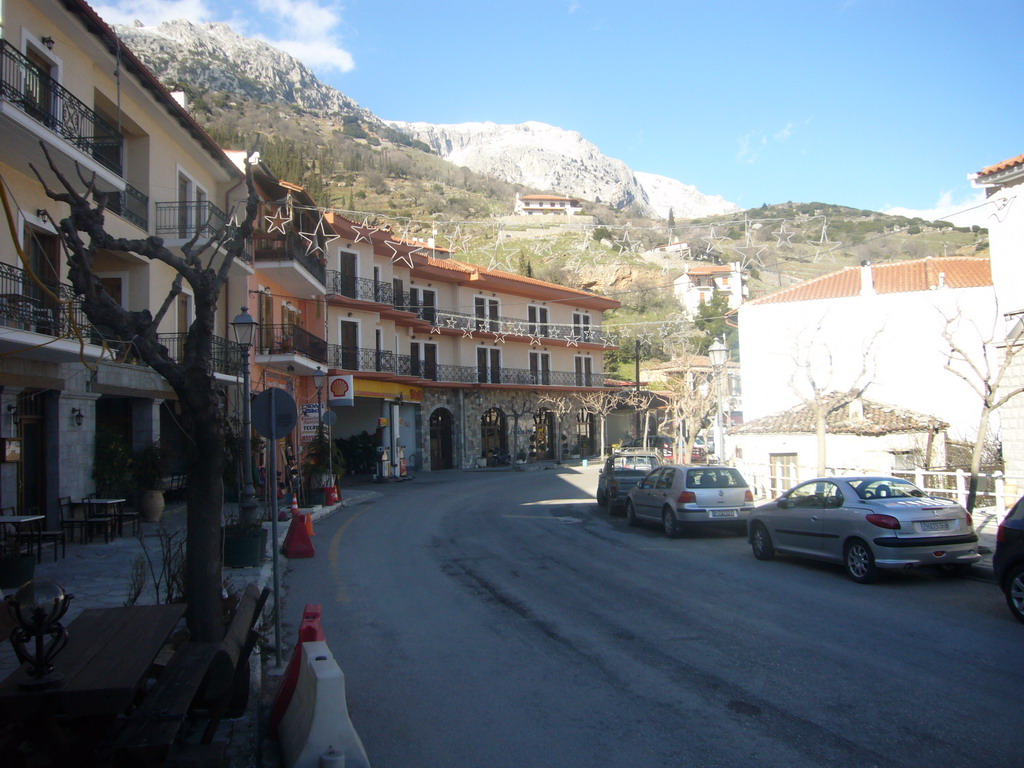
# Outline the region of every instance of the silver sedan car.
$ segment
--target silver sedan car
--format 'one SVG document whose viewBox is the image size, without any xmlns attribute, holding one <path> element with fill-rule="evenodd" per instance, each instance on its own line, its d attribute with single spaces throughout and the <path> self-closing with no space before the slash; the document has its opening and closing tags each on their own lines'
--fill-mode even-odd
<svg viewBox="0 0 1024 768">
<path fill-rule="evenodd" d="M 719 527 L 733 527 L 743 533 L 747 516 L 754 507 L 752 491 L 742 474 L 734 468 L 725 466 L 693 466 L 669 465 L 655 469 L 630 490 L 626 502 L 627 523 L 634 525 L 646 520 L 660 522 L 666 535 L 671 538 L 679 536 L 684 528 L 698 524 Z"/>
<path fill-rule="evenodd" d="M 963 507 L 951 500 L 929 496 L 910 482 L 895 477 L 823 477 L 799 484 L 776 499 L 755 509 L 748 519 L 748 536 L 755 558 L 770 561 L 778 552 L 843 563 L 849 577 L 860 584 L 877 580 L 880 569 L 903 569 L 928 565 L 943 566 L 952 572 L 965 572 L 980 559 L 977 536 L 970 516 Z"/>
</svg>

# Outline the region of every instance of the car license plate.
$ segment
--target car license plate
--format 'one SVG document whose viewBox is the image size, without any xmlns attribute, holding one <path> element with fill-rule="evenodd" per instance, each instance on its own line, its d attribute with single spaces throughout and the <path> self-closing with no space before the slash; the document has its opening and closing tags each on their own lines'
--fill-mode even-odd
<svg viewBox="0 0 1024 768">
<path fill-rule="evenodd" d="M 928 522 L 923 522 L 919 523 L 920 529 L 923 531 L 944 531 L 949 530 L 951 525 L 950 521 L 930 521 Z"/>
<path fill-rule="evenodd" d="M 709 510 L 709 516 L 712 518 L 735 518 L 738 514 L 738 509 L 716 509 L 714 510 Z"/>
</svg>

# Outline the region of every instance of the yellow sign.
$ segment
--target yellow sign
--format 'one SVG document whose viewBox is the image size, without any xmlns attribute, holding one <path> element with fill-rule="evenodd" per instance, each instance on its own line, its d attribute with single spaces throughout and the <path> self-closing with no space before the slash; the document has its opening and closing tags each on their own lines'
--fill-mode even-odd
<svg viewBox="0 0 1024 768">
<path fill-rule="evenodd" d="M 423 398 L 423 389 L 393 382 L 356 378 L 353 383 L 356 397 L 368 397 L 388 399 L 395 399 L 399 397 L 406 401 L 421 402 Z"/>
</svg>

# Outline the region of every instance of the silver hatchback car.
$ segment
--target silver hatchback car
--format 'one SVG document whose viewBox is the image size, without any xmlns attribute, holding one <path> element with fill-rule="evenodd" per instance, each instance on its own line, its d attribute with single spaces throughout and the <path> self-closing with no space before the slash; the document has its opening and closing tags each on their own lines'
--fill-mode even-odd
<svg viewBox="0 0 1024 768">
<path fill-rule="evenodd" d="M 877 580 L 880 569 L 902 569 L 928 565 L 943 566 L 949 571 L 964 572 L 980 559 L 978 540 L 970 515 L 955 501 L 930 496 L 908 481 L 896 477 L 822 477 L 799 484 L 773 501 L 758 507 L 749 515 L 748 536 L 755 558 L 769 561 L 778 552 L 842 563 L 849 577 L 860 584 Z"/>
<path fill-rule="evenodd" d="M 746 531 L 746 518 L 754 507 L 752 491 L 741 473 L 734 468 L 725 466 L 694 466 L 668 465 L 654 470 L 647 475 L 629 492 L 626 502 L 627 521 L 631 526 L 647 520 L 660 522 L 666 535 L 671 538 L 679 536 L 684 528 L 695 524 L 732 527 L 741 532 Z"/>
</svg>

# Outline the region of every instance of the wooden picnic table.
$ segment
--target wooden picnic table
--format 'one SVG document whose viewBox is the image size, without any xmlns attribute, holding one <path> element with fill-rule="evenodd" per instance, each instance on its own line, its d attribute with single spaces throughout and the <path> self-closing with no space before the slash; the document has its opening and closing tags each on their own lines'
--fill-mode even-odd
<svg viewBox="0 0 1024 768">
<path fill-rule="evenodd" d="M 86 609 L 68 625 L 68 644 L 53 662 L 55 669 L 63 675 L 63 684 L 58 687 L 26 690 L 21 683 L 31 680 L 24 664 L 0 683 L 0 714 L 19 720 L 38 715 L 104 715 L 115 716 L 130 706 L 152 663 L 185 613 L 185 604 Z"/>
</svg>

